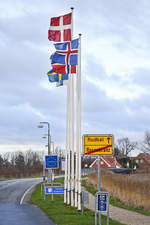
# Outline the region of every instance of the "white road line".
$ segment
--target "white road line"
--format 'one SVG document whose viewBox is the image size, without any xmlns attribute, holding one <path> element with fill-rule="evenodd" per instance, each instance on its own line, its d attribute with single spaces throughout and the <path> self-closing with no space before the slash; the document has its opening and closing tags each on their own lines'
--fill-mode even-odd
<svg viewBox="0 0 150 225">
<path fill-rule="evenodd" d="M 26 195 L 37 183 L 34 184 L 29 188 L 25 191 L 20 201 L 20 205 L 22 205 L 25 197 Z"/>
</svg>

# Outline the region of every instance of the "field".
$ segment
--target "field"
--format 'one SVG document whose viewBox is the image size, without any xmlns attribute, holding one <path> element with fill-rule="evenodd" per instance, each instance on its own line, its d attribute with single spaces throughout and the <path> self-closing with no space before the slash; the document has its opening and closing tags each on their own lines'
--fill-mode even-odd
<svg viewBox="0 0 150 225">
<path fill-rule="evenodd" d="M 102 190 L 108 191 L 112 197 L 119 199 L 119 200 L 125 204 L 136 208 L 145 210 L 150 211 L 150 174 L 138 174 L 126 175 L 116 174 L 109 171 L 103 170 L 102 169 L 101 178 L 101 186 Z M 88 177 L 88 183 L 89 183 L 93 184 L 97 189 L 97 174 L 90 174 Z"/>
</svg>

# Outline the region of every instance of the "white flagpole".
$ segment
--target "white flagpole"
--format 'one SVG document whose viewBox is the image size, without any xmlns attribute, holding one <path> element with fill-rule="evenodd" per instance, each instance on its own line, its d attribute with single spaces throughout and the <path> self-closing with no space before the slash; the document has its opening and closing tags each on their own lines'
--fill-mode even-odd
<svg viewBox="0 0 150 225">
<path fill-rule="evenodd" d="M 79 166 L 78 168 L 79 163 L 78 160 L 79 162 L 78 157 L 78 145 L 77 141 L 79 136 L 78 137 L 78 132 L 76 132 L 76 158 L 75 163 L 76 161 L 75 172 L 75 207 L 78 207 L 78 176 Z M 78 131 L 78 127 L 77 126 L 76 131 Z M 77 120 L 77 117 L 76 118 Z"/>
<path fill-rule="evenodd" d="M 71 117 L 72 121 L 72 140 L 71 138 L 72 143 L 71 148 L 72 148 L 71 167 L 71 206 L 74 206 L 74 78 L 72 73 L 71 75 L 71 92 L 72 92 L 71 96 L 72 114 L 72 119 Z"/>
<path fill-rule="evenodd" d="M 77 124 L 78 122 L 78 141 L 77 139 L 78 145 L 78 168 L 79 166 L 78 175 L 78 210 L 81 210 L 81 34 L 79 34 L 79 41 L 78 58 L 78 66 L 77 83 L 77 107 L 78 119 Z"/>
<path fill-rule="evenodd" d="M 80 170 L 81 172 L 80 165 L 80 142 L 79 142 L 81 134 L 80 127 L 81 126 L 80 117 L 80 99 L 79 91 L 80 87 L 80 75 L 81 71 L 80 54 L 80 37 L 79 35 L 79 39 L 78 56 L 78 71 L 76 77 L 76 164 L 75 171 L 76 169 L 75 176 L 75 207 L 78 207 L 78 201 L 80 201 L 79 194 L 80 193 L 79 190 Z"/>
<path fill-rule="evenodd" d="M 71 160 L 71 206 L 74 206 L 74 76 L 75 75 L 71 74 L 71 99 L 70 97 L 71 101 L 71 123 L 72 121 L 71 128 L 71 147 L 72 153 L 71 157 L 72 155 Z M 73 12 L 74 8 L 72 7 L 71 6 L 72 16 L 72 41 L 73 39 Z"/>
<path fill-rule="evenodd" d="M 78 161 L 79 157 L 78 158 L 79 154 L 79 141 L 78 143 L 79 135 L 79 130 L 78 115 L 78 106 L 77 108 L 78 102 L 78 98 L 77 100 L 78 94 L 77 96 L 78 90 L 78 83 L 77 85 L 78 80 L 77 75 L 78 77 L 78 73 L 77 72 L 76 79 L 76 157 L 75 164 L 76 162 L 75 171 L 75 207 L 78 207 L 78 182 L 79 166 L 79 159 Z"/>
<path fill-rule="evenodd" d="M 67 183 L 68 181 L 67 190 L 67 204 L 70 204 L 70 160 L 71 144 L 71 82 L 70 75 L 69 73 L 68 88 L 68 98 L 69 102 L 68 111 L 68 179 Z"/>
<path fill-rule="evenodd" d="M 65 172 L 64 187 L 64 203 L 67 203 L 67 193 L 68 187 L 67 189 L 68 181 L 68 159 L 69 147 L 68 149 L 69 145 L 68 141 L 69 135 L 68 136 L 69 132 L 69 80 L 67 83 L 67 95 L 66 110 L 66 144 L 65 159 Z"/>
<path fill-rule="evenodd" d="M 68 141 L 67 146 L 68 151 L 67 149 L 68 154 L 67 161 L 67 173 L 66 171 L 67 177 L 67 195 L 66 200 L 67 204 L 71 204 L 70 203 L 71 198 L 70 200 L 71 183 L 71 151 L 71 147 L 73 150 L 74 142 L 75 141 L 72 141 L 74 137 L 74 123 L 73 125 L 74 119 L 74 114 L 71 113 L 74 111 L 74 106 L 72 100 L 72 98 L 74 98 L 73 89 L 72 91 L 73 82 L 71 76 L 71 74 L 69 74 L 68 86 L 67 91 L 67 106 L 68 104 L 67 113 L 67 121 L 68 126 L 67 133 L 67 139 Z M 72 25 L 71 29 L 72 33 L 72 38 L 73 36 L 73 8 L 71 8 L 72 12 L 72 19 L 71 23 Z M 71 120 L 72 118 L 72 122 L 71 124 Z M 71 97 L 72 95 L 73 97 Z"/>
</svg>

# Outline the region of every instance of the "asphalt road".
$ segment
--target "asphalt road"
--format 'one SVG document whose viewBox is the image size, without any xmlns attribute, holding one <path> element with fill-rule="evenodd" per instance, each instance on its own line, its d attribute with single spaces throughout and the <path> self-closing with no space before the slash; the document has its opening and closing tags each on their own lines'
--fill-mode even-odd
<svg viewBox="0 0 150 225">
<path fill-rule="evenodd" d="M 40 209 L 35 206 L 31 204 L 25 203 L 24 205 L 24 193 L 33 185 L 40 182 L 42 180 L 39 178 L 33 178 L 29 179 L 23 179 L 4 181 L 0 181 L 0 225 L 55 225 Z"/>
</svg>

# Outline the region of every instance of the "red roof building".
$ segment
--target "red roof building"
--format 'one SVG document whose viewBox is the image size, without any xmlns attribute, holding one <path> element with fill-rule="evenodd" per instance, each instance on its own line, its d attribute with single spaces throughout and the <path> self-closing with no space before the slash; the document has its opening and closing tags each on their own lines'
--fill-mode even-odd
<svg viewBox="0 0 150 225">
<path fill-rule="evenodd" d="M 101 168 L 121 168 L 121 166 L 117 161 L 115 157 L 111 156 L 101 156 Z M 89 168 L 98 168 L 98 159 L 96 159 L 90 166 Z"/>
<path fill-rule="evenodd" d="M 146 153 L 141 153 L 136 157 L 132 157 L 132 158 L 139 166 L 143 166 L 141 167 L 148 165 L 146 166 L 150 166 L 150 154 Z"/>
</svg>

